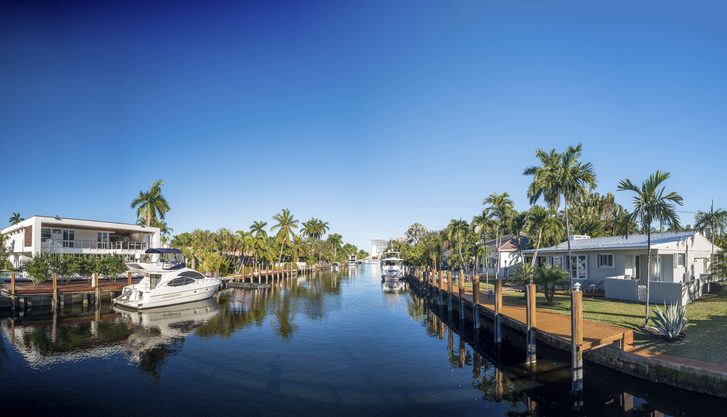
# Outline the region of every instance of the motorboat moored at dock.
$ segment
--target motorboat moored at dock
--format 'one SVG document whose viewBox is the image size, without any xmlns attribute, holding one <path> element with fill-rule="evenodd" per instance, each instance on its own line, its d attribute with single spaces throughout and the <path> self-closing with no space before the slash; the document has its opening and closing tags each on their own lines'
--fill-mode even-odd
<svg viewBox="0 0 727 417">
<path fill-rule="evenodd" d="M 211 298 L 217 290 L 221 283 L 219 279 L 208 277 L 190 268 L 186 268 L 180 249 L 162 248 L 151 248 L 146 251 L 141 262 L 126 263 L 132 272 L 143 274 L 144 278 L 138 283 L 124 287 L 121 295 L 113 300 L 115 305 L 125 308 L 138 309 L 145 309 L 198 301 Z"/>
</svg>

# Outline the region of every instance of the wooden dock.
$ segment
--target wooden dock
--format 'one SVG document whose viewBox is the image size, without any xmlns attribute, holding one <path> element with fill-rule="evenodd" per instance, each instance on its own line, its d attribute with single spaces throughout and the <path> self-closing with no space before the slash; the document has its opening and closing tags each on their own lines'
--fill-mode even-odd
<svg viewBox="0 0 727 417">
<path fill-rule="evenodd" d="M 631 350 L 633 343 L 633 331 L 620 327 L 591 320 L 583 319 L 583 339 L 582 350 L 586 351 L 608 345 L 616 345 L 623 350 Z M 536 332 L 559 339 L 569 345 L 571 341 L 571 319 L 569 315 L 541 310 L 537 310 L 537 319 Z M 505 320 L 514 322 L 524 328 L 527 323 L 527 306 L 504 302 L 500 313 Z M 495 298 L 493 294 L 480 291 L 478 306 L 489 316 L 494 316 L 495 308 L 494 304 Z M 472 304 L 472 290 L 464 287 L 464 304 Z M 452 295 L 459 300 L 459 286 L 454 282 Z"/>
</svg>

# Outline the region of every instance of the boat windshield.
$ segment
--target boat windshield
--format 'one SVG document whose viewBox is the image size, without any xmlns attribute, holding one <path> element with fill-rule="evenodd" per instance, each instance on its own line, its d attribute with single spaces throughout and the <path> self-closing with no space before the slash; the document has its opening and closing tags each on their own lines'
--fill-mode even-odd
<svg viewBox="0 0 727 417">
<path fill-rule="evenodd" d="M 384 263 L 387 266 L 399 265 L 400 263 L 400 261 L 398 260 L 385 260 Z"/>
<path fill-rule="evenodd" d="M 160 264 L 163 270 L 170 270 L 179 269 L 185 267 L 185 264 L 183 256 L 181 253 L 146 253 L 141 255 L 140 261 L 143 263 L 155 263 Z"/>
</svg>

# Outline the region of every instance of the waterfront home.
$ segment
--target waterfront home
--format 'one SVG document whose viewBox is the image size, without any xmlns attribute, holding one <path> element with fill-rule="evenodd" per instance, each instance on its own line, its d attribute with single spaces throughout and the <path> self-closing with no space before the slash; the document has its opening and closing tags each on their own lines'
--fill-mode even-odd
<svg viewBox="0 0 727 417">
<path fill-rule="evenodd" d="M 0 234 L 7 236 L 6 244 L 9 254 L 9 261 L 18 269 L 33 255 L 41 253 L 92 255 L 118 254 L 132 258 L 142 254 L 147 248 L 160 246 L 161 233 L 159 228 L 123 223 L 44 216 L 33 216 L 16 224 L 0 230 Z"/>
<path fill-rule="evenodd" d="M 499 278 L 504 278 L 508 277 L 514 273 L 521 262 L 520 255 L 520 244 L 523 248 L 527 247 L 528 242 L 528 238 L 522 234 L 519 239 L 515 234 L 510 234 L 500 237 L 498 245 L 498 239 L 493 239 L 485 242 L 489 256 L 488 267 L 485 272 L 489 275 L 494 276 L 497 271 L 497 266 L 499 262 L 500 268 Z"/>
<path fill-rule="evenodd" d="M 606 298 L 640 301 L 646 300 L 647 234 L 591 238 L 587 236 L 571 236 L 571 248 L 570 277 L 583 284 L 585 291 L 594 290 L 603 291 Z M 709 280 L 708 272 L 710 267 L 713 244 L 699 232 L 693 231 L 679 232 L 654 233 L 651 237 L 650 301 L 656 303 L 675 303 L 685 304 L 701 296 L 705 282 Z M 567 241 L 555 246 L 539 249 L 536 264 L 541 265 L 552 265 L 566 268 L 566 260 L 568 252 Z M 532 260 L 535 250 L 524 251 L 526 262 Z M 721 249 L 714 246 L 715 253 Z"/>
</svg>

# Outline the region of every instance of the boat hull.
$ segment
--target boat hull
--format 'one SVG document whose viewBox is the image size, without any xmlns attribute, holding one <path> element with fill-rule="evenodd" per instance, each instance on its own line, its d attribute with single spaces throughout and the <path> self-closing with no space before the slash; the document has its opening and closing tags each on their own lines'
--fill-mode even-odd
<svg viewBox="0 0 727 417">
<path fill-rule="evenodd" d="M 203 300 L 211 298 L 216 292 L 221 282 L 214 280 L 218 282 L 181 289 L 177 291 L 167 291 L 155 293 L 154 291 L 145 294 L 139 299 L 130 296 L 126 297 L 126 292 L 114 300 L 114 304 L 119 307 L 136 310 L 140 310 L 189 303 Z"/>
</svg>

